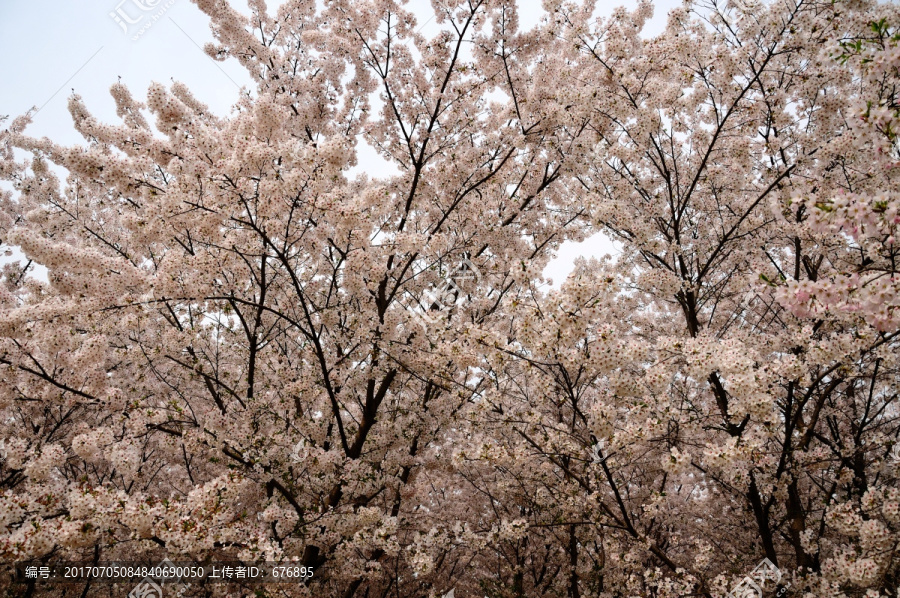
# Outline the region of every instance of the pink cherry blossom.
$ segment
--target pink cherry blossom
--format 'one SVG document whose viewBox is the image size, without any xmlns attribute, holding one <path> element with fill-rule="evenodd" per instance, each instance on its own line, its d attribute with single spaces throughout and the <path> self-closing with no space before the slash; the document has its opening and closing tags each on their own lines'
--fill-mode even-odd
<svg viewBox="0 0 900 598">
<path fill-rule="evenodd" d="M 545 0 L 540 24 L 522 31 L 512 0 L 432 2 L 439 33 L 427 39 L 411 11 L 395 0 L 248 2 L 251 17 L 220 1 L 194 0 L 209 18 L 216 42 L 205 49 L 214 60 L 238 60 L 256 83 L 227 116 L 214 115 L 182 83 L 150 85 L 143 102 L 120 82 L 110 87 L 119 121 L 101 123 L 77 94 L 68 100 L 74 126 L 86 140 L 73 148 L 27 135 L 30 114 L 14 119 L 0 134 L 0 240 L 26 257 L 0 269 L 0 557 L 5 561 L 294 561 L 315 571 L 304 583 L 253 588 L 263 595 L 310 596 L 670 597 L 727 595 L 768 558 L 786 595 L 848 598 L 896 595 L 900 569 L 900 471 L 897 467 L 900 306 L 897 235 L 900 222 L 900 6 L 867 1 L 689 2 L 670 13 L 662 35 L 641 36 L 654 7 L 647 1 L 598 19 L 596 1 Z M 616 257 L 582 259 L 557 291 L 541 275 L 558 246 L 603 232 L 622 247 Z M 399 172 L 351 175 L 364 142 Z M 186 596 L 243 596 L 248 589 L 195 582 Z M 38 583 L 29 595 L 58 596 L 59 587 Z"/>
</svg>

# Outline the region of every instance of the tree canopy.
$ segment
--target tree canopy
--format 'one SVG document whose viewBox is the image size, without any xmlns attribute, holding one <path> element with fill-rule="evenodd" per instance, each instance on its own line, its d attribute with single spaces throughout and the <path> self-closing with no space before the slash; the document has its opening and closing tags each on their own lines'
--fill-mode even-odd
<svg viewBox="0 0 900 598">
<path fill-rule="evenodd" d="M 262 0 L 248 0 L 250 17 L 218 0 L 193 0 L 209 17 L 216 42 L 205 49 L 216 60 L 238 59 L 256 82 L 227 116 L 215 115 L 181 83 L 152 85 L 141 102 L 120 82 L 111 87 L 120 122 L 100 122 L 76 94 L 68 106 L 84 144 L 69 147 L 27 135 L 30 114 L 13 119 L 0 135 L 0 239 L 27 257 L 4 265 L 0 277 L 0 559 L 6 562 L 191 560 L 294 561 L 315 571 L 304 583 L 256 587 L 257 596 L 364 597 L 527 597 L 723 596 L 740 585 L 763 558 L 778 572 L 767 593 L 838 598 L 895 596 L 900 582 L 900 278 L 896 240 L 900 216 L 900 6 L 859 0 L 693 1 L 671 12 L 663 34 L 642 38 L 651 3 L 598 19 L 595 0 L 544 0 L 540 24 L 522 31 L 514 0 L 432 1 L 440 34 L 424 38 L 412 13 L 397 0 L 290 0 L 270 11 Z M 559 245 L 603 232 L 622 248 L 617 256 L 580 261 L 559 290 L 544 285 L 540 275 Z M 350 175 L 364 141 L 399 172 Z M 8 585 L 13 595 L 56 596 L 59 587 L 38 583 Z M 244 595 L 227 585 L 194 584 L 188 596 Z"/>
</svg>

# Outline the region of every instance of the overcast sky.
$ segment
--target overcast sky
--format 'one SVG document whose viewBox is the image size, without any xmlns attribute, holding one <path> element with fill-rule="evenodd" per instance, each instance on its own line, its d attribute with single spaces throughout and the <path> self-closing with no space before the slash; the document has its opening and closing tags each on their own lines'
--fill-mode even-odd
<svg viewBox="0 0 900 598">
<path fill-rule="evenodd" d="M 28 131 L 33 136 L 47 136 L 60 143 L 75 144 L 83 140 L 74 129 L 67 108 L 67 100 L 73 90 L 82 96 L 89 110 L 102 121 L 116 122 L 115 107 L 108 88 L 119 78 L 142 100 L 151 81 L 170 83 L 174 80 L 187 84 L 198 99 L 220 115 L 228 114 L 241 86 L 251 86 L 251 80 L 236 61 L 214 62 L 200 50 L 206 42 L 213 41 L 206 16 L 189 0 L 30 0 L 24 1 L 0 0 L 0 72 L 4 76 L 0 90 L 0 115 L 18 116 L 32 107 L 39 108 Z M 579 255 L 601 255 L 614 249 L 605 238 L 596 237 L 582 244 L 568 243 L 560 249 L 558 257 L 545 272 L 558 285 L 570 270 L 573 260 Z M 522 26 L 530 26 L 541 17 L 540 0 L 519 0 Z M 416 13 L 426 35 L 437 26 L 427 20 L 432 13 L 428 0 L 411 0 L 409 4 Z M 679 2 L 666 0 L 657 4 L 655 15 L 644 34 L 653 35 L 662 29 L 667 11 Z M 362 151 L 359 165 L 377 175 L 379 165 Z M 616 6 L 634 7 L 634 0 L 605 3 L 601 0 L 601 11 L 608 14 Z M 235 6 L 246 8 L 242 1 L 233 0 Z"/>
</svg>

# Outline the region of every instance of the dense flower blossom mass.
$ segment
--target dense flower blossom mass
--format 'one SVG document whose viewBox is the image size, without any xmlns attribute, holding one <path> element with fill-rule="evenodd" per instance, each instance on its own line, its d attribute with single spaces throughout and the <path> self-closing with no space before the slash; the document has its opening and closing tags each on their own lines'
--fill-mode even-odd
<svg viewBox="0 0 900 598">
<path fill-rule="evenodd" d="M 646 1 L 601 20 L 594 0 L 544 0 L 541 23 L 523 31 L 514 0 L 432 1 L 440 34 L 428 39 L 399 0 L 288 0 L 274 10 L 255 0 L 242 13 L 220 0 L 193 0 L 208 15 L 216 42 L 205 49 L 214 59 L 240 61 L 256 82 L 227 116 L 212 114 L 182 83 L 152 85 L 142 102 L 121 82 L 111 87 L 119 122 L 100 122 L 76 94 L 68 107 L 85 143 L 71 148 L 27 135 L 30 114 L 3 122 L 0 145 L 0 241 L 25 255 L 0 272 L 0 561 L 294 561 L 315 572 L 301 583 L 262 586 L 192 583 L 185 596 L 432 597 L 670 597 L 727 595 L 764 558 L 780 571 L 779 595 L 835 598 L 896 596 L 900 579 L 900 5 L 859 0 L 693 1 L 671 12 L 660 36 L 640 36 L 654 8 Z M 600 232 L 621 244 L 619 256 L 580 261 L 559 290 L 543 284 L 540 273 L 559 246 Z M 399 172 L 352 175 L 363 141 Z M 6 569 L 0 582 L 16 595 L 59 596 L 60 587 L 40 580 L 12 586 Z M 78 595 L 126 596 L 131 587 L 81 585 Z M 471 274 L 466 284 L 446 285 L 459 272 Z"/>
</svg>

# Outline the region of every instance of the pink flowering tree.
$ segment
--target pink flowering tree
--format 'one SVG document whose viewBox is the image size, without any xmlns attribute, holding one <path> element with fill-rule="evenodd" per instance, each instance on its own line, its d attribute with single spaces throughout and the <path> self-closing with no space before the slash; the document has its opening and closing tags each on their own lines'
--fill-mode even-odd
<svg viewBox="0 0 900 598">
<path fill-rule="evenodd" d="M 592 7 L 556 3 L 553 14 L 574 67 L 559 74 L 567 87 L 598 92 L 587 99 L 603 125 L 589 163 L 568 181 L 572 194 L 589 209 L 593 223 L 621 242 L 622 252 L 615 261 L 581 263 L 558 294 L 538 295 L 516 306 L 511 325 L 485 343 L 495 385 L 472 417 L 481 446 L 466 448 L 460 459 L 506 517 L 519 513 L 531 531 L 502 545 L 508 595 L 621 596 L 721 596 L 738 587 L 764 557 L 776 568 L 762 590 L 801 596 L 890 596 L 897 592 L 900 533 L 898 477 L 898 387 L 896 199 L 897 28 L 900 18 L 896 5 L 802 2 L 725 6 L 694 4 L 671 13 L 665 33 L 647 41 L 637 36 L 649 7 L 596 22 Z"/>
<path fill-rule="evenodd" d="M 68 105 L 84 143 L 71 148 L 27 135 L 27 114 L 0 131 L 0 240 L 26 254 L 0 273 L 0 557 L 4 562 L 76 560 L 293 560 L 315 571 L 304 583 L 255 588 L 266 596 L 557 596 L 582 597 L 726 595 L 766 557 L 778 571 L 765 589 L 800 596 L 889 596 L 897 593 L 900 537 L 897 270 L 898 7 L 864 2 L 691 3 L 672 12 L 661 36 L 641 38 L 650 3 L 597 20 L 595 2 L 544 1 L 545 17 L 534 30 L 520 31 L 515 1 L 434 2 L 438 35 L 426 40 L 411 13 L 395 0 L 287 2 L 274 11 L 254 0 L 248 17 L 218 1 L 196 0 L 213 25 L 212 58 L 239 60 L 256 82 L 227 117 L 214 115 L 181 84 L 151 86 L 142 102 L 120 83 L 111 88 L 120 122 L 101 123 L 75 95 Z M 603 230 L 623 248 L 614 259 L 580 261 L 558 292 L 540 283 L 553 249 Z M 353 174 L 360 142 L 368 144 L 400 174 Z M 196 595 L 225 595 L 236 588 L 197 583 Z M 40 583 L 24 587 L 30 595 L 57 596 L 58 588 Z"/>
<path fill-rule="evenodd" d="M 843 313 L 854 323 L 860 318 L 878 331 L 891 332 L 900 329 L 900 286 L 897 237 L 900 227 L 900 202 L 897 191 L 900 186 L 898 139 L 900 132 L 900 96 L 896 85 L 900 71 L 900 37 L 895 19 L 882 17 L 869 23 L 870 29 L 836 43 L 829 54 L 852 69 L 855 89 L 853 100 L 843 107 L 845 123 L 841 134 L 823 147 L 828 159 L 837 164 L 846 163 L 850 155 L 856 155 L 852 170 L 829 178 L 826 184 L 807 185 L 797 190 L 793 198 L 794 208 L 802 215 L 811 233 L 817 235 L 818 242 L 842 248 L 822 267 L 809 268 L 809 278 L 792 277 L 784 287 L 782 300 L 796 315 L 807 318 L 836 317 Z"/>
<path fill-rule="evenodd" d="M 526 291 L 560 241 L 579 236 L 585 209 L 565 195 L 563 182 L 596 139 L 583 110 L 565 110 L 551 85 L 560 62 L 545 30 L 519 33 L 514 2 L 455 2 L 435 11 L 441 34 L 425 40 L 412 14 L 394 1 L 286 3 L 272 16 L 261 2 L 250 2 L 251 19 L 220 2 L 200 1 L 218 41 L 209 55 L 240 60 L 258 85 L 238 102 L 231 117 L 216 117 L 181 84 L 151 86 L 142 103 L 121 83 L 111 87 L 120 123 L 101 123 L 75 95 L 68 105 L 85 145 L 70 147 L 26 136 L 27 115 L 3 132 L 3 176 L 15 189 L 3 197 L 2 240 L 23 250 L 29 262 L 5 265 L 0 323 L 2 436 L 0 553 L 4 561 L 63 559 L 193 559 L 296 560 L 316 573 L 297 595 L 348 596 L 376 591 L 418 596 L 449 591 L 457 579 L 476 579 L 463 564 L 509 526 L 506 521 L 469 518 L 463 503 L 453 512 L 463 545 L 456 547 L 433 539 L 448 511 L 432 489 L 446 484 L 424 473 L 444 466 L 441 448 L 477 387 L 478 352 L 470 328 L 507 319 L 503 301 Z M 349 176 L 362 140 L 400 172 L 394 177 Z M 451 301 L 431 292 L 464 271 L 471 274 Z M 32 262 L 47 267 L 46 281 L 27 274 Z M 16 162 L 15 150 L 28 152 L 28 162 Z"/>
</svg>

